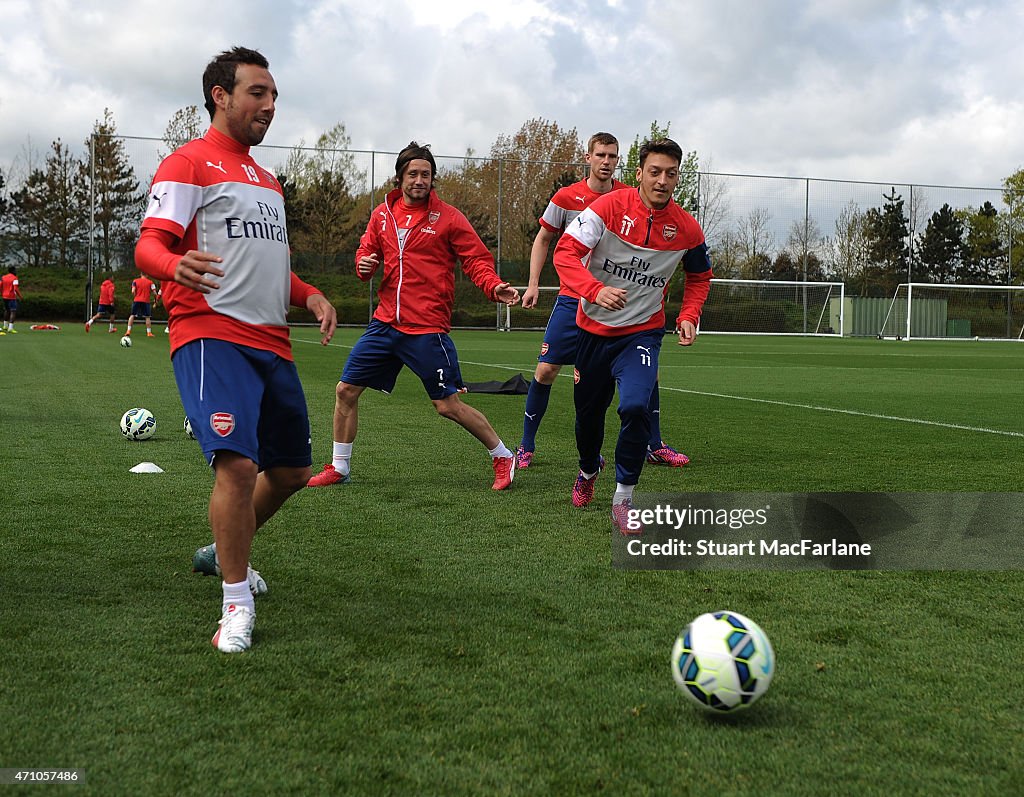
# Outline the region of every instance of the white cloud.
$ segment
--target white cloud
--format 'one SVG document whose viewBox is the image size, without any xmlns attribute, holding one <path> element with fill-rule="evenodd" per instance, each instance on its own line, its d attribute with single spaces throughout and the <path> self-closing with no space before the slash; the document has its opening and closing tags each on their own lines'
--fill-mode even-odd
<svg viewBox="0 0 1024 797">
<path fill-rule="evenodd" d="M 547 118 L 586 137 L 599 128 L 613 131 L 626 145 L 655 119 L 672 125 L 672 135 L 723 171 L 867 180 L 994 185 L 1024 163 L 1024 141 L 1013 134 L 1024 124 L 1024 108 L 1018 98 L 1024 67 L 1017 40 L 1024 24 L 1024 10 L 1011 0 L 921 1 L 860 0 L 687 3 L 677 0 L 590 3 L 583 0 L 461 0 L 431 4 L 392 0 L 369 4 L 354 0 L 180 0 L 172 6 L 157 0 L 41 0 L 35 3 L 10 0 L 0 7 L 0 167 L 14 160 L 28 139 L 44 151 L 57 136 L 77 147 L 109 106 L 121 134 L 158 137 L 177 108 L 202 104 L 200 74 L 212 54 L 238 43 L 256 47 L 267 55 L 282 95 L 268 143 L 284 146 L 314 139 L 337 122 L 344 122 L 355 148 L 395 150 L 412 138 L 429 141 L 438 155 L 486 154 L 498 135 L 514 133 L 529 118 Z"/>
</svg>

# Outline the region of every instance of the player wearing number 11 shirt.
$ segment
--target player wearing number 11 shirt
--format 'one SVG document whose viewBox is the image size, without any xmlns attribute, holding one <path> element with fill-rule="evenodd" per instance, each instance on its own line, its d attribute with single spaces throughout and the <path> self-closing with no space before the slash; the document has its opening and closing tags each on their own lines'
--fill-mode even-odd
<svg viewBox="0 0 1024 797">
<path fill-rule="evenodd" d="M 615 452 L 616 490 L 612 503 L 613 524 L 624 534 L 640 531 L 628 523 L 633 491 L 643 467 L 650 430 L 648 404 L 657 379 L 659 355 L 665 328 L 665 298 L 669 281 L 681 263 L 686 274 L 685 293 L 678 321 L 680 346 L 693 344 L 701 309 L 709 291 L 712 270 L 703 233 L 697 221 L 673 201 L 683 152 L 677 143 L 667 138 L 641 145 L 636 190 L 617 190 L 598 198 L 570 224 L 555 249 L 553 261 L 562 282 L 580 295 L 574 396 L 580 471 L 573 489 L 573 505 L 586 506 L 593 498 L 594 486 L 601 467 L 600 455 L 606 413 L 617 386 L 621 427 Z"/>
</svg>

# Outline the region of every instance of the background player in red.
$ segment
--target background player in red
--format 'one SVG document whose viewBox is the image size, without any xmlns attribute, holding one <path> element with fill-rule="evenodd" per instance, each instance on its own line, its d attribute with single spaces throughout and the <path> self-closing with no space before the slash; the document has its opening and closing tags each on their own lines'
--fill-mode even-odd
<svg viewBox="0 0 1024 797">
<path fill-rule="evenodd" d="M 147 330 L 147 337 L 153 337 L 152 328 L 152 302 L 157 288 L 154 282 L 143 274 L 131 282 L 132 304 L 131 314 L 128 319 L 126 335 L 131 336 L 133 323 L 136 317 L 144 317 Z"/>
<path fill-rule="evenodd" d="M 465 428 L 489 450 L 495 475 L 493 490 L 510 488 L 515 472 L 514 454 L 503 443 L 483 413 L 459 400 L 462 379 L 455 347 L 449 335 L 454 297 L 454 262 L 459 259 L 463 270 L 492 301 L 516 304 L 520 294 L 496 274 L 493 258 L 462 212 L 439 199 L 434 191 L 435 161 L 428 147 L 412 141 L 396 158 L 394 188 L 372 214 L 355 256 L 357 275 L 365 281 L 384 263 L 378 294 L 379 303 L 371 323 L 351 351 L 337 387 L 333 426 L 334 445 L 331 463 L 309 481 L 310 488 L 341 484 L 350 481 L 350 458 L 358 427 L 358 400 L 367 387 L 390 393 L 404 365 L 417 374 L 438 413 Z"/>
<path fill-rule="evenodd" d="M 90 320 L 85 323 L 85 332 L 90 332 L 92 324 L 104 315 L 108 315 L 108 333 L 114 333 L 117 331 L 115 325 L 115 284 L 112 279 L 108 277 L 101 283 L 97 311 Z"/>
<path fill-rule="evenodd" d="M 8 273 L 0 277 L 0 297 L 3 301 L 5 309 L 3 329 L 0 329 L 0 336 L 8 332 L 15 333 L 14 324 L 19 301 L 22 297 L 15 266 L 9 266 Z"/>
<path fill-rule="evenodd" d="M 686 274 L 684 298 L 677 322 L 680 346 L 693 344 L 701 309 L 709 291 L 712 272 L 705 238 L 698 222 L 672 199 L 678 180 L 683 150 L 670 138 L 642 144 L 637 172 L 638 189 L 611 192 L 595 200 L 564 233 L 555 250 L 554 263 L 561 279 L 581 296 L 577 320 L 579 328 L 574 396 L 580 469 L 572 494 L 574 506 L 587 506 L 593 499 L 595 483 L 602 466 L 600 455 L 607 409 L 618 387 L 621 425 L 615 452 L 616 488 L 612 503 L 613 524 L 624 534 L 639 533 L 630 516 L 633 491 L 642 470 L 650 431 L 649 399 L 657 379 L 658 361 L 665 328 L 665 296 L 669 282 L 681 262 Z"/>
<path fill-rule="evenodd" d="M 289 304 L 309 309 L 319 321 L 324 346 L 336 331 L 337 313 L 324 296 L 291 272 L 283 193 L 277 178 L 253 160 L 248 150 L 262 141 L 275 114 L 277 89 L 264 55 L 240 46 L 214 57 L 203 74 L 205 104 L 213 122 L 206 134 L 173 152 L 157 168 L 135 258 L 141 270 L 165 281 L 163 295 L 172 323 L 169 338 L 175 376 L 187 417 L 215 476 L 208 512 L 215 542 L 196 553 L 224 578 L 221 620 L 212 642 L 221 652 L 240 652 L 250 648 L 255 617 L 253 594 L 266 591 L 266 583 L 248 564 L 254 534 L 309 477 L 311 460 L 307 406 L 291 351 L 286 315 Z"/>
<path fill-rule="evenodd" d="M 523 306 L 528 309 L 536 305 L 539 293 L 539 280 L 552 242 L 596 198 L 611 191 L 630 187 L 613 178 L 619 159 L 619 143 L 611 133 L 599 132 L 590 137 L 585 160 L 590 168 L 588 178 L 556 191 L 539 221 L 540 227 L 531 250 L 529 283 L 523 297 Z M 534 376 L 528 391 L 524 413 L 523 435 L 516 453 L 519 469 L 528 468 L 532 463 L 535 451 L 537 433 L 547 409 L 551 388 L 563 365 L 575 363 L 577 340 L 576 318 L 580 296 L 563 282 L 546 328 Z M 660 395 L 657 384 L 651 396 L 651 436 L 648 446 L 647 462 L 676 467 L 687 465 L 689 458 L 662 442 L 660 424 Z"/>
</svg>

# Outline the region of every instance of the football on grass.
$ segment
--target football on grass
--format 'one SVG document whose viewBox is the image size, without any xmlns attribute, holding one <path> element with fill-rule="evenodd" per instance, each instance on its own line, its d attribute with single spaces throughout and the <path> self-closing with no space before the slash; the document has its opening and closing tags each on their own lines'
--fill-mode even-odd
<svg viewBox="0 0 1024 797">
<path fill-rule="evenodd" d="M 120 422 L 120 428 L 123 435 L 130 440 L 139 441 L 151 438 L 155 432 L 156 424 L 155 418 L 149 410 L 142 408 L 133 408 L 124 413 Z"/>
<path fill-rule="evenodd" d="M 183 422 L 183 428 L 185 433 L 188 438 L 195 440 L 196 438 L 195 434 L 192 429 L 189 418 L 186 415 Z"/>
<path fill-rule="evenodd" d="M 700 615 L 681 631 L 673 647 L 671 664 L 673 677 L 680 690 L 697 705 L 710 712 L 725 713 L 746 709 L 767 690 L 775 670 L 774 652 L 766 634 L 755 622 L 733 611 L 719 611 Z"/>
<path fill-rule="evenodd" d="M 120 343 L 121 347 L 128 348 L 132 346 L 132 341 L 130 337 L 126 335 L 120 339 Z"/>
</svg>

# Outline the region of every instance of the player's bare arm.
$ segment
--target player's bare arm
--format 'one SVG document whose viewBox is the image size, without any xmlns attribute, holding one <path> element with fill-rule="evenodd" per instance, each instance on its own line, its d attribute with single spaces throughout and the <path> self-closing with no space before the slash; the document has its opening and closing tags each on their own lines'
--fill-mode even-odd
<svg viewBox="0 0 1024 797">
<path fill-rule="evenodd" d="M 520 296 L 517 290 L 511 286 L 509 282 L 505 282 L 500 284 L 495 288 L 494 293 L 495 298 L 509 306 L 513 306 L 519 302 Z"/>
<path fill-rule="evenodd" d="M 337 328 L 337 311 L 322 294 L 312 294 L 307 300 L 306 306 L 309 311 L 313 313 L 320 325 L 320 331 L 322 335 L 321 343 L 325 346 L 330 342 Z"/>
<path fill-rule="evenodd" d="M 696 328 L 694 324 L 688 320 L 684 320 L 679 323 L 679 346 L 688 346 L 692 345 L 696 337 Z"/>
<path fill-rule="evenodd" d="M 547 258 L 551 242 L 554 238 L 554 233 L 543 226 L 538 231 L 531 249 L 529 281 L 527 289 L 522 298 L 522 306 L 527 309 L 535 307 L 539 296 L 539 281 L 543 266 Z"/>
<path fill-rule="evenodd" d="M 224 275 L 224 271 L 215 265 L 222 262 L 222 258 L 212 253 L 190 249 L 181 259 L 176 266 L 174 274 L 174 281 L 183 286 L 202 293 L 207 294 L 220 288 L 219 283 L 212 279 L 208 275 L 219 277 Z"/>
<path fill-rule="evenodd" d="M 379 259 L 376 254 L 372 254 L 361 257 L 357 264 L 357 272 L 360 277 L 368 277 L 379 267 Z"/>
<path fill-rule="evenodd" d="M 594 303 L 603 308 L 613 311 L 617 311 L 623 309 L 626 303 L 627 292 L 625 289 L 608 286 L 604 286 L 599 292 L 596 297 Z"/>
</svg>

